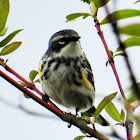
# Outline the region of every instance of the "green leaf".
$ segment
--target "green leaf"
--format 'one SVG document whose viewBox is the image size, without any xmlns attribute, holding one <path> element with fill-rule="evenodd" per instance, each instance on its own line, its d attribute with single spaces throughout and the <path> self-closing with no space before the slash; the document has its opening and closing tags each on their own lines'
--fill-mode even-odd
<svg viewBox="0 0 140 140">
<path fill-rule="evenodd" d="M 128 97 L 128 102 L 131 103 L 137 101 L 138 99 L 137 95 L 133 93 L 132 92 L 129 98 Z"/>
<path fill-rule="evenodd" d="M 121 120 L 124 121 L 125 119 L 125 113 L 123 109 L 121 111 Z"/>
<path fill-rule="evenodd" d="M 98 8 L 99 8 L 107 4 L 110 0 L 94 0 L 95 7 Z"/>
<path fill-rule="evenodd" d="M 116 20 L 120 20 L 133 17 L 138 16 L 140 16 L 140 11 L 139 10 L 131 9 L 122 9 L 124 10 L 119 10 L 110 14 L 102 20 L 100 24 L 102 25 L 105 24 L 112 22 L 115 22 Z M 111 22 L 110 20 L 111 18 Z"/>
<path fill-rule="evenodd" d="M 5 65 L 3 58 L 2 60 L 1 58 L 0 65 L 4 67 Z"/>
<path fill-rule="evenodd" d="M 25 87 L 29 87 L 28 86 L 25 82 L 20 81 L 20 84 Z"/>
<path fill-rule="evenodd" d="M 30 98 L 27 94 L 23 93 L 24 97 L 28 99 L 30 99 Z"/>
<path fill-rule="evenodd" d="M 86 18 L 91 15 L 88 13 L 74 13 L 69 15 L 65 18 L 67 19 L 66 22 L 72 21 L 80 17 L 83 17 L 84 20 Z"/>
<path fill-rule="evenodd" d="M 131 35 L 132 36 L 139 36 L 140 38 L 140 24 L 138 23 L 134 23 L 136 24 L 132 24 L 119 28 L 119 32 L 123 34 Z"/>
<path fill-rule="evenodd" d="M 8 29 L 8 27 L 5 28 L 0 32 L 0 36 L 4 36 L 6 33 Z"/>
<path fill-rule="evenodd" d="M 38 73 L 38 71 L 34 70 L 32 70 L 29 75 L 30 80 L 33 81 L 36 77 Z"/>
<path fill-rule="evenodd" d="M 109 50 L 110 55 L 113 56 L 113 54 L 114 54 L 112 50 Z"/>
<path fill-rule="evenodd" d="M 20 81 L 20 84 L 25 87 L 27 88 L 29 86 L 24 82 Z M 23 93 L 24 97 L 28 99 L 30 98 L 27 94 Z"/>
<path fill-rule="evenodd" d="M 78 117 L 86 121 L 90 122 L 90 117 L 86 116 L 80 116 L 82 117 Z"/>
<path fill-rule="evenodd" d="M 108 60 L 106 63 L 106 66 L 108 66 L 109 62 Z"/>
<path fill-rule="evenodd" d="M 74 140 L 82 140 L 87 136 L 76 136 L 78 137 L 74 138 Z"/>
<path fill-rule="evenodd" d="M 118 122 L 121 122 L 121 117 L 119 112 L 115 106 L 111 101 L 105 108 L 106 112 L 108 113 L 111 118 Z"/>
<path fill-rule="evenodd" d="M 1 55 L 6 55 L 11 53 L 17 49 L 21 44 L 23 42 L 14 42 L 10 44 L 3 48 L 0 54 Z"/>
<path fill-rule="evenodd" d="M 133 139 L 134 140 L 139 140 L 140 138 L 140 133 L 136 135 Z"/>
<path fill-rule="evenodd" d="M 3 40 L 0 42 L 0 47 L 2 47 L 9 43 L 15 36 L 17 34 L 21 31 L 24 29 L 19 30 L 15 31 L 9 35 Z"/>
<path fill-rule="evenodd" d="M 34 83 L 40 83 L 40 79 L 36 79 L 38 80 L 34 81 Z"/>
<path fill-rule="evenodd" d="M 8 16 L 9 12 L 9 0 L 0 0 L 0 33 L 5 27 Z"/>
<path fill-rule="evenodd" d="M 83 120 L 85 120 L 85 126 L 88 122 L 88 125 L 91 121 L 91 118 L 87 116 L 80 116 L 82 117 L 78 117 L 81 118 Z M 85 114 L 81 113 L 83 114 L 81 115 L 87 115 Z"/>
<path fill-rule="evenodd" d="M 125 49 L 128 48 L 135 46 L 140 46 L 140 37 L 131 37 L 127 39 L 122 43 L 125 45 Z M 121 47 L 118 47 L 116 51 L 117 52 L 122 50 Z"/>
<path fill-rule="evenodd" d="M 94 119 L 95 121 L 98 117 L 100 113 L 109 103 L 117 94 L 117 92 L 116 92 L 112 94 L 107 96 L 101 101 L 96 110 L 94 115 Z"/>
<path fill-rule="evenodd" d="M 121 56 L 125 56 L 125 54 L 123 53 L 118 53 L 116 54 L 112 57 Z"/>
<path fill-rule="evenodd" d="M 87 134 L 84 130 L 80 129 L 81 132 L 86 135 Z"/>
</svg>

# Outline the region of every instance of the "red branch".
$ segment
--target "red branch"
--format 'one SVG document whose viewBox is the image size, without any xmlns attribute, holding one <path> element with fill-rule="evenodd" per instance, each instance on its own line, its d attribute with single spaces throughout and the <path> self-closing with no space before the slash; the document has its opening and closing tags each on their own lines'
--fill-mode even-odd
<svg viewBox="0 0 140 140">
<path fill-rule="evenodd" d="M 24 78 L 16 72 L 6 64 L 3 60 L 3 59 L 0 58 L 0 62 L 3 67 L 9 72 L 15 76 L 19 79 L 27 84 L 29 89 L 33 90 L 38 93 L 42 98 L 43 94 L 43 93 L 38 90 L 35 86 L 34 84 L 33 86 L 33 84 L 29 82 Z M 49 100 L 47 101 L 49 102 L 47 102 L 50 107 L 57 111 L 61 114 L 62 112 L 54 103 Z M 1 74 L 5 77 L 9 77 L 5 80 L 9 79 L 8 80 L 12 81 L 12 80 L 9 76 L 5 74 L 1 71 L 0 70 L 0 74 Z M 34 98 L 38 97 L 32 93 L 33 94 L 28 96 L 34 99 L 33 97 L 36 97 Z M 28 90 L 21 85 L 19 83 L 17 84 L 21 86 L 19 87 L 22 87 L 26 90 Z M 21 88 L 19 89 L 22 91 Z M 31 93 L 29 90 L 28 91 Z M 41 100 L 40 97 L 39 99 Z"/>
<path fill-rule="evenodd" d="M 35 91 L 36 92 L 42 97 L 43 95 L 43 93 L 38 90 L 35 86 L 34 84 L 33 86 L 33 84 L 29 82 L 24 78 L 12 69 L 8 66 L 6 64 L 4 67 L 7 71 L 11 73 L 19 79 L 24 82 L 28 85 L 28 89 L 29 87 L 30 89 Z"/>
<path fill-rule="evenodd" d="M 105 140 L 109 140 L 108 138 L 103 135 L 99 133 L 95 130 L 92 129 L 85 124 L 85 121 L 79 118 L 77 118 L 74 116 L 68 113 L 65 113 L 62 111 L 57 107 L 50 101 L 46 102 L 38 97 L 38 96 L 35 95 L 26 88 L 21 85 L 13 79 L 0 70 L 0 76 L 2 77 L 14 86 L 26 94 L 34 100 L 43 106 L 48 109 L 59 117 L 64 121 L 74 125 L 83 130 L 92 136 L 98 139 Z"/>
<path fill-rule="evenodd" d="M 129 106 L 126 106 L 127 111 L 127 115 L 126 122 L 125 121 L 127 136 L 127 140 L 132 140 L 133 138 L 133 132 L 132 134 L 133 128 L 133 111 L 135 108 L 136 106 L 137 108 L 137 103 L 134 107 L 128 104 L 127 105 Z M 127 67 L 129 71 L 130 75 L 130 79 L 131 79 L 134 92 L 139 98 L 140 96 L 140 91 L 135 78 L 130 64 L 128 57 L 124 57 L 126 64 Z M 113 23 L 111 22 L 111 25 L 115 33 L 116 37 L 117 40 L 120 45 L 125 56 L 127 56 L 127 54 L 125 50 L 125 46 L 122 42 L 119 36 L 118 28 L 117 23 L 118 22 L 113 22 Z M 110 14 L 109 9 L 106 5 L 105 8 L 105 10 L 107 15 L 109 15 Z M 110 22 L 111 20 L 112 22 L 112 18 L 111 17 L 108 18 Z"/>
<path fill-rule="evenodd" d="M 133 107 L 133 111 L 140 106 L 140 101 L 138 101 L 131 107 Z"/>
<path fill-rule="evenodd" d="M 50 101 L 49 102 L 49 99 L 47 103 L 31 92 L 26 88 L 21 85 L 13 79 L 0 70 L 0 76 L 7 80 L 7 81 L 13 85 L 24 93 L 26 94 L 34 100 L 45 107 L 58 116 L 64 115 L 64 112 L 62 111 L 55 105 Z"/>
<path fill-rule="evenodd" d="M 103 43 L 108 57 L 109 61 L 110 64 L 113 70 L 117 83 L 120 90 L 122 96 L 125 101 L 126 101 L 126 99 L 122 86 L 117 72 L 116 67 L 115 67 L 113 58 L 110 53 L 106 42 L 102 31 L 101 30 L 100 24 L 99 24 L 98 20 L 95 20 L 95 27 L 96 27 L 100 37 Z"/>
</svg>

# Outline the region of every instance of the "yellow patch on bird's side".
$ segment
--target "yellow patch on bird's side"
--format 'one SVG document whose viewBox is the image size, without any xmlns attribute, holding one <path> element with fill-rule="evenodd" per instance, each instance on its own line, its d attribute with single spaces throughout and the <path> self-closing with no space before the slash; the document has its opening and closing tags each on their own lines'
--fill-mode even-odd
<svg viewBox="0 0 140 140">
<path fill-rule="evenodd" d="M 92 90 L 93 89 L 93 85 L 91 83 L 87 78 L 85 73 L 83 71 L 82 74 L 82 79 L 79 81 L 90 89 Z"/>
<path fill-rule="evenodd" d="M 42 63 L 40 63 L 39 68 L 39 72 L 40 78 L 43 74 L 42 69 Z"/>
</svg>

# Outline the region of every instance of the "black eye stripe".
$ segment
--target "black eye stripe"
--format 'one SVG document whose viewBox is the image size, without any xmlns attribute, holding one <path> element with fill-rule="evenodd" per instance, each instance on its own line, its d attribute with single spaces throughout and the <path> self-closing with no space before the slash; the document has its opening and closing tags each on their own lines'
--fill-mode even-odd
<svg viewBox="0 0 140 140">
<path fill-rule="evenodd" d="M 61 37 L 63 38 L 59 38 L 58 40 L 52 42 L 50 48 L 52 51 L 57 52 L 58 52 L 64 47 L 72 41 L 70 37 Z"/>
<path fill-rule="evenodd" d="M 66 43 L 65 39 L 64 38 L 60 38 L 58 41 L 59 44 L 62 45 Z"/>
<path fill-rule="evenodd" d="M 65 40 L 64 36 L 63 38 L 61 38 L 57 41 L 60 42 L 64 42 Z"/>
<path fill-rule="evenodd" d="M 57 41 L 56 41 L 52 43 L 50 47 L 50 51 L 51 50 L 55 52 L 58 52 L 70 42 L 60 43 Z"/>
<path fill-rule="evenodd" d="M 68 38 L 64 37 L 62 38 L 61 38 L 57 41 L 60 42 L 70 42 L 71 40 L 71 38 L 66 37 Z"/>
<path fill-rule="evenodd" d="M 80 37 L 78 36 L 71 36 L 73 35 L 69 36 L 62 35 L 58 37 L 56 37 L 53 39 L 52 40 L 51 42 L 50 40 L 49 47 L 49 48 L 47 52 L 49 56 L 52 52 L 54 52 L 59 53 L 62 48 L 63 48 L 71 42 L 75 42 L 79 40 Z"/>
</svg>

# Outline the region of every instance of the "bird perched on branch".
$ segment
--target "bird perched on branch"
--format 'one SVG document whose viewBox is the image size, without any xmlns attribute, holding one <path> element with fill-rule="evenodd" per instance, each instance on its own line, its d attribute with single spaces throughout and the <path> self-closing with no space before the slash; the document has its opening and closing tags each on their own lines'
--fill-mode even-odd
<svg viewBox="0 0 140 140">
<path fill-rule="evenodd" d="M 76 110 L 76 112 L 82 112 L 83 115 L 92 116 L 95 111 L 95 107 L 93 105 L 95 97 L 95 90 L 94 79 L 91 67 L 87 59 L 85 54 L 82 49 L 79 41 L 80 37 L 76 31 L 69 29 L 65 30 L 62 30 L 54 34 L 51 38 L 49 42 L 49 47 L 47 51 L 42 58 L 40 62 L 39 69 L 40 79 L 43 90 L 45 94 L 48 97 L 52 99 L 58 103 L 68 108 L 71 108 Z M 99 123 L 107 127 L 108 123 L 100 114 L 98 121 L 100 119 Z"/>
</svg>

